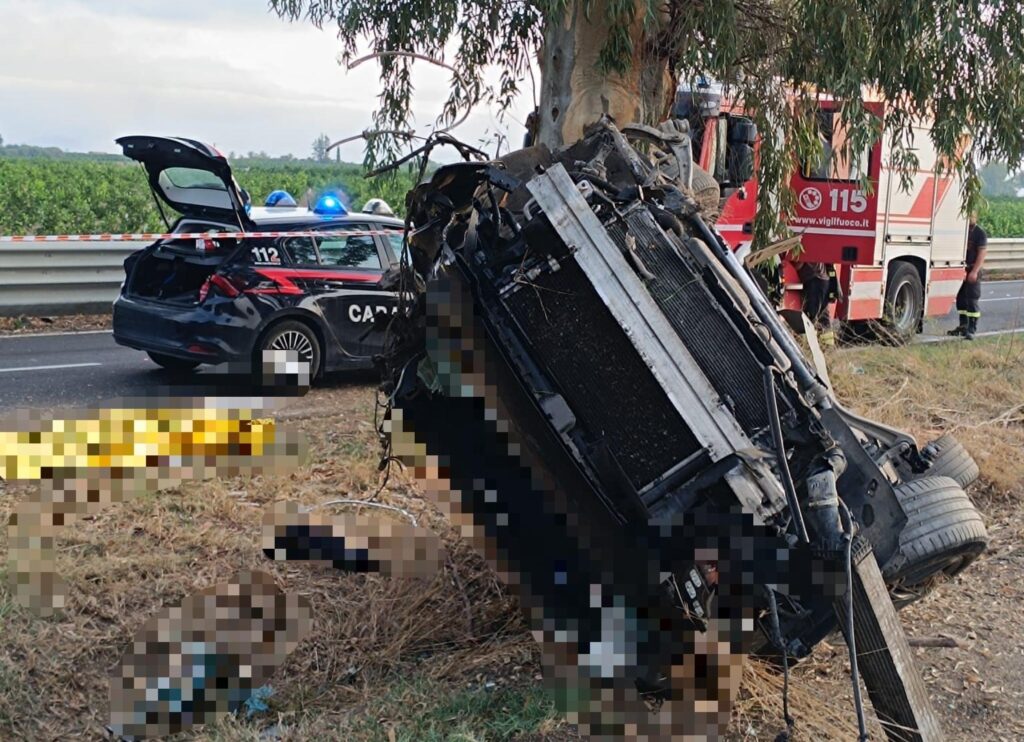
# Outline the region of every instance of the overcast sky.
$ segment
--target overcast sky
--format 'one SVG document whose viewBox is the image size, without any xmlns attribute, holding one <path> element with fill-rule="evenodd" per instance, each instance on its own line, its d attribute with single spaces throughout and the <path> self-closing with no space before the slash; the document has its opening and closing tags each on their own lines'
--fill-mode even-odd
<svg viewBox="0 0 1024 742">
<path fill-rule="evenodd" d="M 0 133 L 7 144 L 55 145 L 67 150 L 116 152 L 116 136 L 147 133 L 190 137 L 212 143 L 225 152 L 265 151 L 271 154 L 309 155 L 313 139 L 322 131 L 336 140 L 368 128 L 381 82 L 375 63 L 366 63 L 349 74 L 336 61 L 340 48 L 332 28 L 319 31 L 306 22 L 290 24 L 268 13 L 266 0 L 0 0 Z M 449 88 L 449 72 L 420 63 L 414 69 L 416 123 L 423 129 L 435 119 Z M 520 142 L 530 94 L 528 81 L 524 98 L 502 125 L 482 106 L 456 134 L 473 143 L 489 130 L 504 129 L 514 143 Z M 362 142 L 344 146 L 341 158 L 351 161 L 362 160 Z"/>
</svg>

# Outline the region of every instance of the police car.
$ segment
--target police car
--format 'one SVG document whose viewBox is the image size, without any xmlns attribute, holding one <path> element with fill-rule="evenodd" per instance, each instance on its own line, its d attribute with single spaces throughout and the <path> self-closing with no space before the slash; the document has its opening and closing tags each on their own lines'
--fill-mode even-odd
<svg viewBox="0 0 1024 742">
<path fill-rule="evenodd" d="M 157 198 L 180 214 L 171 233 L 191 236 L 158 241 L 125 259 L 125 281 L 113 307 L 113 332 L 116 343 L 146 352 L 155 363 L 172 370 L 189 370 L 205 363 L 257 364 L 265 351 L 289 351 L 307 364 L 311 379 L 330 371 L 370 367 L 384 340 L 383 324 L 374 318 L 395 311 L 398 296 L 381 288 L 382 274 L 396 263 L 401 250 L 403 225 L 378 198 L 367 204 L 367 213 L 348 213 L 337 196 L 325 195 L 311 208 L 299 208 L 289 195 L 275 191 L 265 207 L 250 207 L 247 194 L 239 187 L 225 157 L 209 145 L 186 139 L 131 135 L 117 140 L 127 157 L 142 163 Z M 278 234 L 237 239 L 193 235 L 239 232 Z"/>
</svg>

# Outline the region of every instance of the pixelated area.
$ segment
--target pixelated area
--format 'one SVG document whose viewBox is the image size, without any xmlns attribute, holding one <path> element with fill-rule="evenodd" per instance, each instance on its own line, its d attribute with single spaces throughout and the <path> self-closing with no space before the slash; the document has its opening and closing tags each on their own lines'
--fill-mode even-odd
<svg viewBox="0 0 1024 742">
<path fill-rule="evenodd" d="M 110 732 L 123 739 L 150 738 L 172 734 L 215 721 L 218 717 L 238 710 L 257 688 L 263 687 L 297 645 L 313 631 L 311 606 L 306 598 L 285 594 L 265 572 L 243 571 L 229 581 L 186 597 L 179 605 L 165 608 L 147 620 L 135 634 L 130 650 L 110 676 Z"/>
<path fill-rule="evenodd" d="M 278 428 L 272 419 L 261 415 L 262 400 L 202 399 L 179 399 L 163 407 L 133 407 L 117 405 L 51 420 L 32 412 L 20 412 L 0 429 L 0 478 L 10 481 L 40 481 L 37 495 L 17 504 L 8 522 L 9 550 L 9 584 L 18 603 L 42 615 L 51 615 L 65 606 L 67 586 L 55 570 L 55 550 L 59 534 L 83 517 L 93 516 L 108 506 L 145 493 L 177 485 L 186 480 L 228 476 L 287 473 L 308 458 L 308 447 L 303 437 Z"/>
<path fill-rule="evenodd" d="M 269 558 L 279 561 L 310 561 L 329 565 L 337 569 L 354 572 L 372 572 L 399 578 L 429 578 L 437 574 L 445 560 L 446 554 L 438 536 L 417 526 L 368 515 L 332 515 L 319 512 L 308 512 L 295 502 L 279 502 L 265 514 L 263 521 L 263 551 Z"/>
<path fill-rule="evenodd" d="M 309 363 L 301 359 L 297 351 L 293 350 L 275 350 L 269 349 L 262 352 L 259 373 L 262 387 L 266 389 L 272 389 L 275 394 L 303 394 L 307 392 L 311 383 Z"/>
<path fill-rule="evenodd" d="M 740 687 L 747 644 L 754 630 L 754 602 L 750 594 L 755 564 L 776 557 L 775 544 L 755 529 L 752 514 L 695 517 L 654 526 L 642 533 L 620 528 L 574 501 L 565 476 L 552 471 L 535 441 L 522 437 L 508 409 L 517 403 L 506 381 L 489 362 L 481 328 L 466 297 L 442 278 L 428 292 L 427 356 L 416 362 L 416 374 L 436 395 L 411 395 L 392 406 L 382 428 L 391 444 L 390 452 L 412 471 L 430 497 L 516 593 L 527 615 L 529 629 L 540 646 L 545 682 L 568 721 L 591 739 L 670 740 L 716 739 L 724 733 Z M 674 576 L 675 594 L 665 592 L 667 575 Z M 683 598 L 681 585 L 687 585 L 697 599 Z"/>
</svg>

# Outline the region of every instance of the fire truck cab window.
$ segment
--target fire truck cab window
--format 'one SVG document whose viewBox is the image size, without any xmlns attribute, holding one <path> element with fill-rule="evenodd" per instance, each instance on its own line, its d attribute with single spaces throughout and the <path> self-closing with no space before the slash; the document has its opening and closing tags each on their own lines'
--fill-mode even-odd
<svg viewBox="0 0 1024 742">
<path fill-rule="evenodd" d="M 857 181 L 868 172 L 870 153 L 870 147 L 856 152 L 846 152 L 846 132 L 841 121 L 841 114 L 837 111 L 819 111 L 817 115 L 818 134 L 822 147 L 822 154 L 818 162 L 806 162 L 802 169 L 804 178 L 812 180 Z"/>
</svg>

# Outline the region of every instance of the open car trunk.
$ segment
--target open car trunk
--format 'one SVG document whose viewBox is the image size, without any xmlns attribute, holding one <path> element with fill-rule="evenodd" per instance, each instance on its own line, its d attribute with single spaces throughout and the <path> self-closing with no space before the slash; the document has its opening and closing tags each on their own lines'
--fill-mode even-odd
<svg viewBox="0 0 1024 742">
<path fill-rule="evenodd" d="M 125 264 L 128 276 L 127 295 L 133 298 L 164 302 L 186 306 L 200 304 L 200 291 L 206 280 L 218 270 L 237 250 L 237 240 L 206 240 L 209 249 L 199 251 L 196 238 L 160 242 L 131 257 Z M 181 231 L 198 231 L 193 223 Z"/>
</svg>

